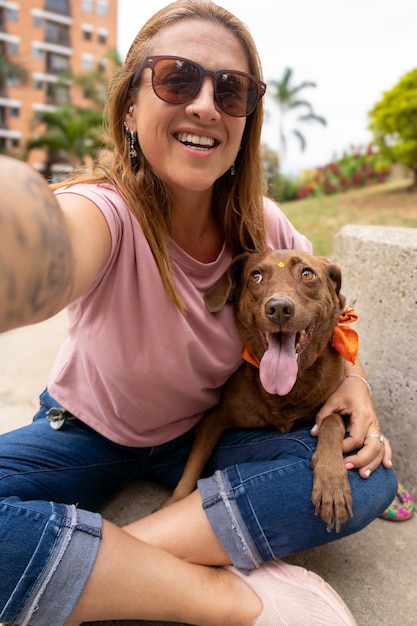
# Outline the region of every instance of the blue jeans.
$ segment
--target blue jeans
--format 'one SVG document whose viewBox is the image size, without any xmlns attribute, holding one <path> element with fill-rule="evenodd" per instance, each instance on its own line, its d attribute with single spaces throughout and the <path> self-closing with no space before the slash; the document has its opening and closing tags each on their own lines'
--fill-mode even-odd
<svg viewBox="0 0 417 626">
<path fill-rule="evenodd" d="M 100 539 L 101 517 L 94 513 L 135 478 L 145 477 L 174 488 L 180 478 L 193 441 L 193 431 L 163 445 L 146 448 L 134 448 L 118 445 L 106 439 L 76 419 L 66 421 L 61 430 L 53 430 L 45 417 L 47 409 L 56 404 L 46 391 L 40 396 L 41 407 L 32 424 L 0 436 L 0 622 L 41 626 L 64 625 L 85 585 L 94 562 Z M 325 523 L 315 515 L 311 501 L 312 477 L 310 462 L 317 441 L 302 427 L 284 435 L 270 429 L 231 431 L 224 436 L 211 458 L 199 486 L 208 519 L 234 564 L 241 569 L 251 569 L 266 561 L 320 545 L 359 531 L 382 513 L 395 497 L 397 483 L 394 472 L 381 466 L 365 481 L 355 470 L 349 473 L 353 497 L 353 516 L 343 525 L 340 533 L 327 532 Z"/>
</svg>

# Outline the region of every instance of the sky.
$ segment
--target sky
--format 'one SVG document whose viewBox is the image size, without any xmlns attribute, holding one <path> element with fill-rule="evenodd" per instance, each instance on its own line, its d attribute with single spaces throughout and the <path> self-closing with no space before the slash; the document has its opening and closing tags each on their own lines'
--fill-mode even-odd
<svg viewBox="0 0 417 626">
<path fill-rule="evenodd" d="M 314 112 L 326 119 L 328 125 L 299 123 L 294 116 L 286 119 L 287 135 L 291 137 L 292 128 L 298 128 L 306 138 L 306 148 L 303 153 L 296 138 L 290 139 L 286 157 L 282 164 L 282 171 L 290 175 L 297 175 L 304 170 L 321 166 L 355 147 L 367 146 L 372 137 L 368 129 L 368 113 L 385 92 L 391 89 L 404 74 L 417 67 L 417 0 L 292 0 L 218 0 L 217 2 L 240 18 L 251 31 L 259 51 L 265 81 L 280 80 L 287 66 L 292 69 L 294 87 L 307 80 L 316 83 L 316 87 L 303 90 L 300 95 L 312 104 Z M 118 51 L 123 60 L 131 42 L 146 20 L 169 2 L 165 0 L 118 0 Z M 266 115 L 262 139 L 272 150 L 278 150 L 278 117 L 277 106 L 267 91 L 265 102 Z"/>
</svg>

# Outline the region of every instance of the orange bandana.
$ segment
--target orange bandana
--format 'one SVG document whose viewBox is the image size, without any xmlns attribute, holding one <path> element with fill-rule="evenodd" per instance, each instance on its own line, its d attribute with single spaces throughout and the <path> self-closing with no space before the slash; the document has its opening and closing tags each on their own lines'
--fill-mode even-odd
<svg viewBox="0 0 417 626">
<path fill-rule="evenodd" d="M 358 318 L 357 313 L 350 306 L 346 306 L 344 310 L 340 315 L 338 324 L 335 328 L 330 343 L 346 360 L 355 363 L 357 357 L 359 342 L 357 332 L 349 327 L 348 324 L 355 322 Z M 245 345 L 242 352 L 242 358 L 249 363 L 259 368 L 259 363 Z"/>
<path fill-rule="evenodd" d="M 242 354 L 242 358 L 249 363 L 259 368 L 260 364 L 259 363 L 251 353 L 247 347 L 245 346 L 243 349 Z"/>
<path fill-rule="evenodd" d="M 346 306 L 339 318 L 339 322 L 335 329 L 331 340 L 331 344 L 344 358 L 352 363 L 355 363 L 358 352 L 359 341 L 357 332 L 347 325 L 358 320 L 358 315 L 350 306 Z"/>
</svg>

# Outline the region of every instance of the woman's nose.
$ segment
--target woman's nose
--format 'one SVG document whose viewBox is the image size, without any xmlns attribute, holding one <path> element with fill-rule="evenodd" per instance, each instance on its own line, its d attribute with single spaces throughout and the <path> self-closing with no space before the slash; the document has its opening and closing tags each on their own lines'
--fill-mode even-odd
<svg viewBox="0 0 417 626">
<path fill-rule="evenodd" d="M 209 76 L 204 76 L 200 89 L 194 98 L 188 103 L 187 108 L 189 112 L 192 116 L 197 117 L 202 121 L 211 121 L 220 119 L 220 113 L 215 98 L 213 78 Z"/>
</svg>

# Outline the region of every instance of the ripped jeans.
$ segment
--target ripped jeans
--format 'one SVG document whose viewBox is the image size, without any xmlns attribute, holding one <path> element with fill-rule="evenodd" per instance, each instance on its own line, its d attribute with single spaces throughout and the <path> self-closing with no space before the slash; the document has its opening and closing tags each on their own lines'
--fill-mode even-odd
<svg viewBox="0 0 417 626">
<path fill-rule="evenodd" d="M 132 448 L 113 443 L 76 419 L 69 420 L 58 430 L 52 429 L 45 416 L 47 409 L 57 405 L 45 390 L 41 396 L 41 408 L 30 425 L 0 436 L 0 623 L 39 626 L 64 626 L 88 579 L 99 548 L 102 516 L 95 512 L 133 480 L 140 477 L 151 479 L 173 488 L 180 478 L 193 441 L 193 430 L 166 444 L 147 448 Z M 313 477 L 310 464 L 316 441 L 305 427 L 284 435 L 271 429 L 231 431 L 224 436 L 212 456 L 199 486 L 204 508 L 212 527 L 235 566 L 245 570 L 254 568 L 264 561 L 282 557 L 323 544 L 359 531 L 382 513 L 395 497 L 397 484 L 394 472 L 381 466 L 366 481 L 354 470 L 349 472 L 353 501 L 353 517 L 343 524 L 340 533 L 327 532 L 325 523 L 315 514 L 311 499 Z"/>
</svg>

